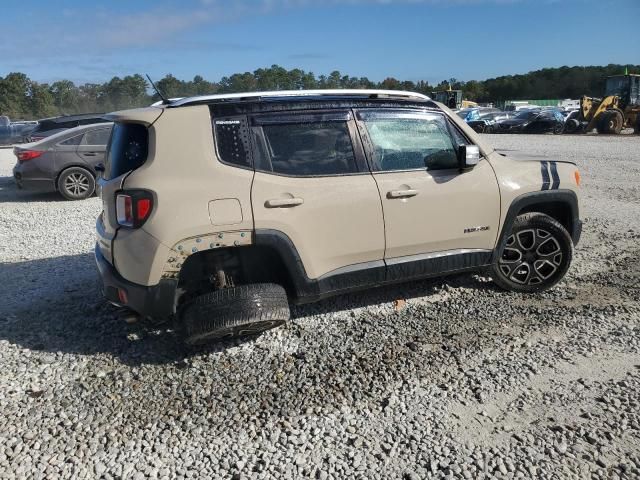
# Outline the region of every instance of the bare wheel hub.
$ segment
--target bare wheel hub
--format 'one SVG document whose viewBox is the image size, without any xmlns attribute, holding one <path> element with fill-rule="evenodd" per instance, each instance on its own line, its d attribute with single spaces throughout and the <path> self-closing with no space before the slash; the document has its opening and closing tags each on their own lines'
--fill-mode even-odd
<svg viewBox="0 0 640 480">
<path fill-rule="evenodd" d="M 538 228 L 533 228 L 520 231 L 513 234 L 508 238 L 505 248 L 499 262 L 500 271 L 511 281 L 525 285 L 537 285 L 551 278 L 559 269 L 562 263 L 563 255 L 559 242 L 551 233 L 546 230 Z"/>
</svg>

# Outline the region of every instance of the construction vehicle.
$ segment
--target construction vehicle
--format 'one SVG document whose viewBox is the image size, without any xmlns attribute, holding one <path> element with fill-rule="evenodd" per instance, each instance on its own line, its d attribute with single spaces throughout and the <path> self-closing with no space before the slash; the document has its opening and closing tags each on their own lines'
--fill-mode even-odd
<svg viewBox="0 0 640 480">
<path fill-rule="evenodd" d="M 462 108 L 462 90 L 452 90 L 449 86 L 449 90 L 437 91 L 432 92 L 431 97 L 432 99 L 445 105 L 449 108 L 453 110 L 457 109 Z"/>
<path fill-rule="evenodd" d="M 635 133 L 640 133 L 640 75 L 634 74 L 627 74 L 607 77 L 604 99 L 585 96 L 580 99 L 580 109 L 569 117 L 565 124 L 565 133 L 589 132 L 596 128 L 598 133 L 611 134 L 619 134 L 623 128 L 633 128 Z"/>
</svg>

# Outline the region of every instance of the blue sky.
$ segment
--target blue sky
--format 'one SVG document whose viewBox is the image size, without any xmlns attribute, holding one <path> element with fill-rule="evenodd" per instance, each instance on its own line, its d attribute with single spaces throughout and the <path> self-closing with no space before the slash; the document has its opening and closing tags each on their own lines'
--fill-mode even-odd
<svg viewBox="0 0 640 480">
<path fill-rule="evenodd" d="M 186 80 L 198 74 L 210 80 L 275 64 L 325 74 L 337 69 L 346 74 L 380 80 L 388 76 L 412 80 L 424 79 L 434 83 L 453 77 L 464 80 L 481 79 L 507 74 L 522 73 L 548 66 L 624 63 L 640 64 L 638 41 L 632 39 L 640 18 L 640 0 L 207 0 L 99 0 L 33 1 L 2 1 L 0 21 L 0 75 L 19 70 L 37 81 L 48 82 L 66 78 L 79 82 L 102 82 L 116 75 L 147 73 L 157 79 L 169 73 Z"/>
</svg>

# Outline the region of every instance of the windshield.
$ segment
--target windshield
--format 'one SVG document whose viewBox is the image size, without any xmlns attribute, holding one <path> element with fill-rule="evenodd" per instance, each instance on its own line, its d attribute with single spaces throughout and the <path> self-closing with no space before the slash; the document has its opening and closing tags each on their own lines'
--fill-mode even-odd
<svg viewBox="0 0 640 480">
<path fill-rule="evenodd" d="M 626 97 L 629 90 L 629 77 L 619 77 L 611 77 L 606 80 L 605 96 L 611 96 L 613 95 L 621 97 Z"/>
<path fill-rule="evenodd" d="M 539 113 L 532 111 L 523 111 L 519 113 L 518 113 L 515 118 L 520 119 L 522 119 L 526 120 L 534 118 Z"/>
</svg>

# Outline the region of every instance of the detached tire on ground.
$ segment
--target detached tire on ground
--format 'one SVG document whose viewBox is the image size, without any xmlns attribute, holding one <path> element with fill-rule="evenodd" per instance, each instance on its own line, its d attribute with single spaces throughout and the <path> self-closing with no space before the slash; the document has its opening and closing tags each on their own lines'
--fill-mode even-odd
<svg viewBox="0 0 640 480">
<path fill-rule="evenodd" d="M 551 288 L 563 278 L 569 268 L 573 254 L 573 242 L 567 230 L 556 220 L 542 213 L 528 213 L 518 216 L 515 220 L 508 238 L 496 264 L 491 267 L 491 274 L 495 283 L 502 288 L 507 290 L 524 293 L 534 293 Z"/>
<path fill-rule="evenodd" d="M 255 335 L 284 324 L 289 318 L 290 314 L 286 291 L 279 284 L 252 284 L 219 290 L 197 297 L 186 304 L 181 313 L 185 332 L 185 342 L 189 345 L 199 345 L 224 339 Z"/>
</svg>

